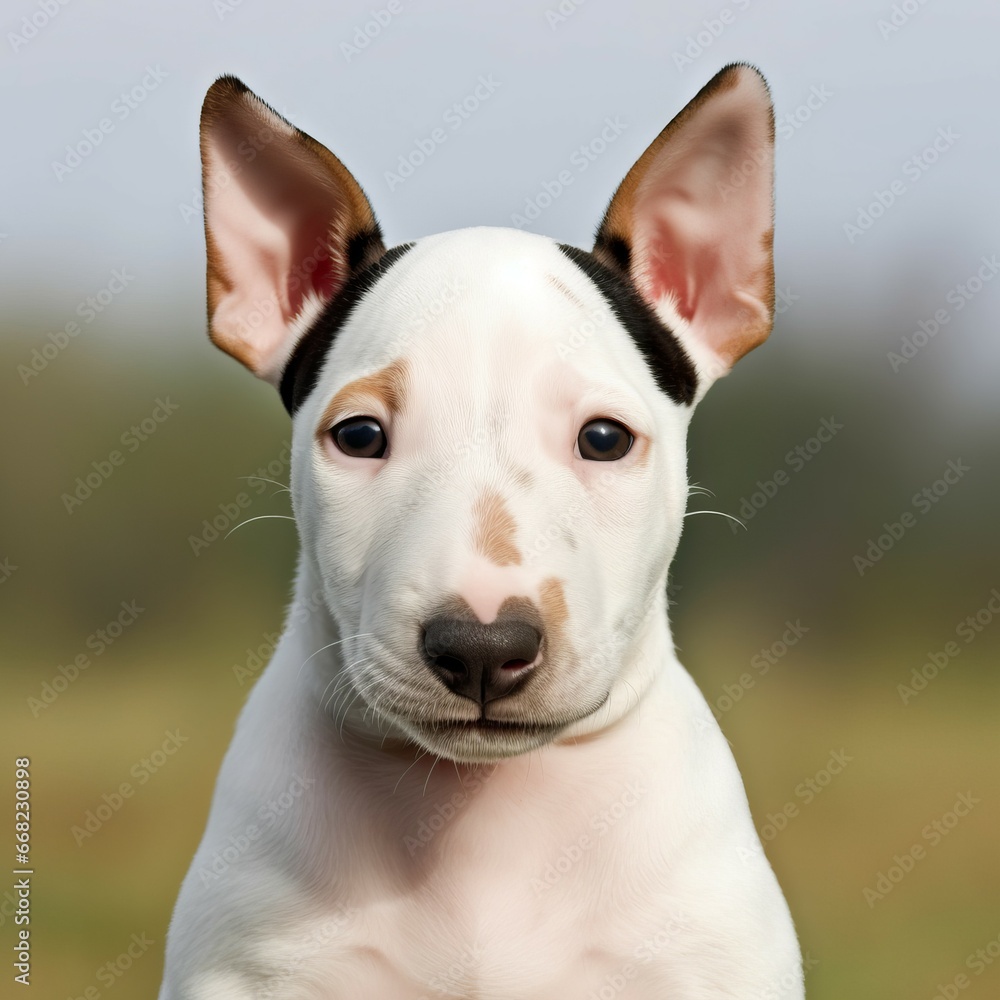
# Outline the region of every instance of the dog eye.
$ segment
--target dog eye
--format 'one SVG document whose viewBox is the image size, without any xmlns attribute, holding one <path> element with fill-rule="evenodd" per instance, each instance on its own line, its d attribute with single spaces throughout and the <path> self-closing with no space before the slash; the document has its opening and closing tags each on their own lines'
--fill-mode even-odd
<svg viewBox="0 0 1000 1000">
<path fill-rule="evenodd" d="M 634 439 L 630 432 L 621 424 L 609 419 L 601 418 L 587 422 L 580 431 L 577 442 L 581 458 L 594 461 L 613 461 L 621 458 L 631 449 Z"/>
<path fill-rule="evenodd" d="M 386 435 L 378 421 L 370 417 L 354 417 L 340 422 L 331 429 L 330 434 L 337 447 L 346 455 L 362 458 L 382 458 L 387 446 Z"/>
</svg>

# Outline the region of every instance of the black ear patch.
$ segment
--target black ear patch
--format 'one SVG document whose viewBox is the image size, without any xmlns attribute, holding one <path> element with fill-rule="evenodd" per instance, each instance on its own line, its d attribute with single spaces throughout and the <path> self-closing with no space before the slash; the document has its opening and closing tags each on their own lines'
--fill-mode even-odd
<svg viewBox="0 0 1000 1000">
<path fill-rule="evenodd" d="M 630 250 L 625 240 L 614 238 L 601 248 L 622 266 L 622 273 L 598 260 L 592 253 L 564 244 L 559 244 L 559 249 L 584 272 L 597 287 L 617 318 L 633 339 L 649 366 L 658 386 L 668 397 L 681 404 L 693 404 L 698 385 L 697 374 L 693 363 L 675 336 L 645 301 L 627 278 Z"/>
<path fill-rule="evenodd" d="M 607 255 L 621 271 L 623 276 L 627 277 L 630 273 L 631 263 L 631 248 L 624 238 L 616 236 L 608 237 L 602 229 L 597 235 L 594 250 Z"/>
<path fill-rule="evenodd" d="M 353 275 L 377 260 L 385 251 L 381 232 L 376 228 L 357 233 L 348 240 L 345 255 L 348 267 Z"/>
<path fill-rule="evenodd" d="M 354 272 L 337 295 L 329 302 L 310 328 L 297 344 L 284 369 L 279 388 L 281 398 L 288 412 L 293 415 L 315 387 L 325 358 L 338 333 L 355 307 L 386 273 L 392 265 L 412 247 L 413 243 L 401 244 L 388 250 L 371 260 L 373 246 L 382 244 L 378 234 L 362 233 L 352 239 L 348 247 L 348 258 L 360 262 L 361 269 Z"/>
</svg>

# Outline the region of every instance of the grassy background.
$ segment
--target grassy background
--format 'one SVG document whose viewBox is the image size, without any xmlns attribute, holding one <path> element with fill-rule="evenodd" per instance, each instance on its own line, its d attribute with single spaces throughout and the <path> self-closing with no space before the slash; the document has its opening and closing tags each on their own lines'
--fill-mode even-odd
<svg viewBox="0 0 1000 1000">
<path fill-rule="evenodd" d="M 1000 814 L 997 652 L 1000 620 L 993 622 L 908 706 L 896 690 L 1000 584 L 994 548 L 998 445 L 983 415 L 938 408 L 920 370 L 887 376 L 877 337 L 866 355 L 815 373 L 790 346 L 790 324 L 779 320 L 778 335 L 710 393 L 691 431 L 692 478 L 716 492 L 703 506 L 733 512 L 828 416 L 845 427 L 736 534 L 721 517 L 689 518 L 675 570 L 674 629 L 683 659 L 713 704 L 751 667 L 751 658 L 780 638 L 790 620 L 810 629 L 721 719 L 744 775 L 758 828 L 791 801 L 799 812 L 765 845 L 789 898 L 810 963 L 809 994 L 813 999 L 927 997 L 965 971 L 971 982 L 961 995 L 984 1000 L 1000 992 L 1000 961 L 978 977 L 965 968 L 966 957 L 1000 936 L 1000 876 L 995 853 Z M 216 772 L 247 691 L 233 673 L 281 622 L 295 558 L 294 526 L 283 520 L 261 520 L 194 555 L 188 537 L 250 484 L 243 479 L 281 454 L 289 427 L 275 396 L 214 350 L 196 327 L 172 332 L 174 355 L 110 331 L 101 342 L 74 341 L 29 387 L 10 377 L 0 402 L 7 449 L 0 521 L 12 574 L 1 584 L 3 664 L 0 724 L 6 756 L 31 756 L 34 794 L 36 992 L 49 998 L 80 997 L 90 984 L 103 995 L 154 996 L 161 968 L 163 938 L 179 883 L 202 832 Z M 860 577 L 851 558 L 958 457 L 972 468 L 874 568 Z M 68 514 L 59 497 L 154 407 L 154 399 L 168 397 L 178 408 L 81 507 Z M 32 710 L 29 702 L 128 601 L 145 610 L 52 704 Z M 886 897 L 870 907 L 862 891 L 915 843 L 924 843 L 928 854 Z M 77 844 L 71 829 L 126 780 L 136 791 L 100 830 Z M 134 933 L 154 941 L 118 986 L 100 985 L 99 968 L 123 953 Z M 44 331 L 27 320 L 1 350 L 0 370 L 13 373 Z M 921 834 L 968 791 L 981 801 L 934 847 Z M 187 741 L 142 785 L 131 770 L 177 729 Z M 836 750 L 851 761 L 808 805 L 795 788 L 821 770 Z M 254 497 L 244 516 L 288 512 L 287 498 L 268 491 Z M 4 830 L 12 822 L 9 793 L 0 810 Z"/>
</svg>

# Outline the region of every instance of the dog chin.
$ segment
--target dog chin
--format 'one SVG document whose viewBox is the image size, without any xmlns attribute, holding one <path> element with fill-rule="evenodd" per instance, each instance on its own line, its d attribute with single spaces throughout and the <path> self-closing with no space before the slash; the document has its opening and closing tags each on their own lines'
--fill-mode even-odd
<svg viewBox="0 0 1000 1000">
<path fill-rule="evenodd" d="M 436 722 L 411 722 L 406 726 L 412 738 L 425 749 L 438 756 L 462 764 L 487 764 L 518 756 L 539 748 L 552 740 L 566 727 L 561 725 L 502 722 L 481 719 L 472 721 L 444 720 Z"/>
</svg>

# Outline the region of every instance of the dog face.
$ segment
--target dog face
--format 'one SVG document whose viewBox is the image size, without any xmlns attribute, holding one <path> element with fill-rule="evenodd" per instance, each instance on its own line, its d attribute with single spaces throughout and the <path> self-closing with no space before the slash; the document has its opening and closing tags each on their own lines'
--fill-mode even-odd
<svg viewBox="0 0 1000 1000">
<path fill-rule="evenodd" d="M 639 697 L 656 669 L 638 655 L 651 618 L 665 611 L 665 577 L 679 538 L 686 498 L 685 435 L 692 408 L 714 379 L 768 334 L 772 320 L 771 197 L 773 126 L 766 86 L 754 69 L 736 65 L 723 70 L 656 139 L 617 189 L 590 253 L 519 231 L 485 228 L 446 233 L 387 250 L 365 194 L 333 154 L 291 126 L 231 77 L 210 89 L 201 118 L 212 339 L 278 388 L 294 420 L 293 502 L 305 558 L 311 560 L 342 643 L 321 680 L 358 697 L 350 725 L 403 737 L 440 756 L 472 764 L 522 753 L 558 737 L 608 723 L 617 706 Z"/>
</svg>

